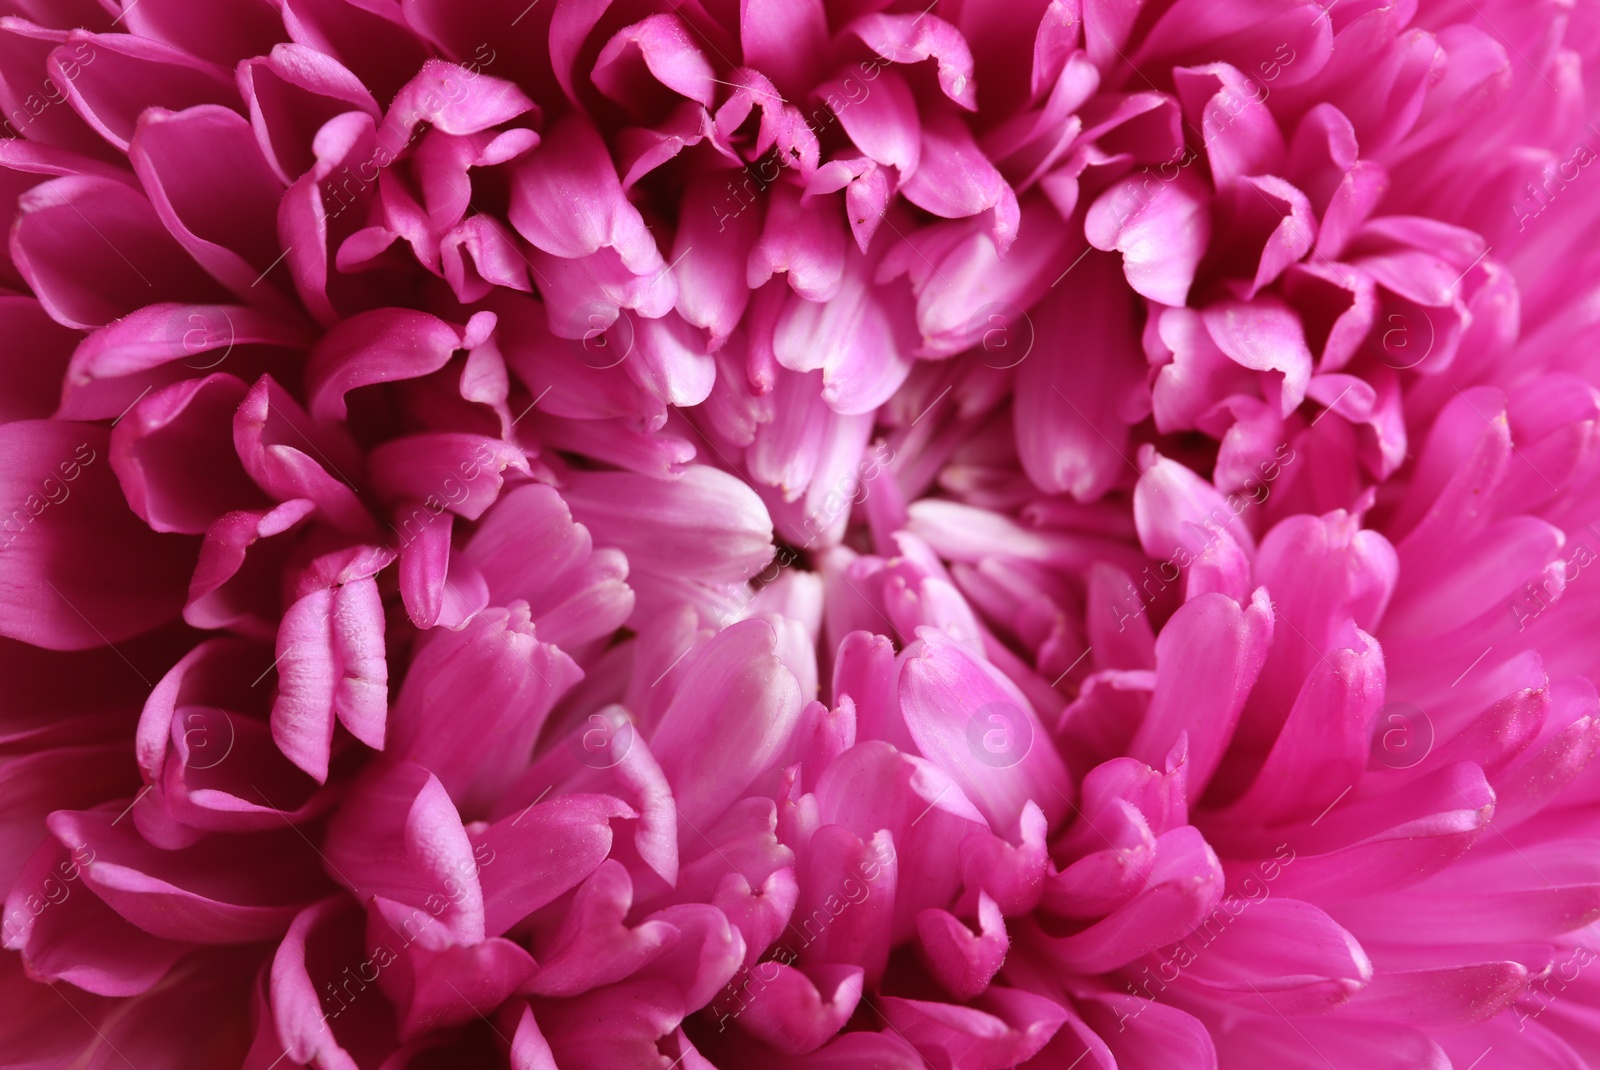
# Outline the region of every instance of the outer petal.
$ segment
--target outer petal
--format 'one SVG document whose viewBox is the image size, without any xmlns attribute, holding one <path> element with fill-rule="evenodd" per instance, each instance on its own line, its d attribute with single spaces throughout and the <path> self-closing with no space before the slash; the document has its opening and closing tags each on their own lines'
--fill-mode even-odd
<svg viewBox="0 0 1600 1070">
<path fill-rule="evenodd" d="M 193 540 L 154 534 L 129 510 L 107 459 L 110 435 L 104 428 L 89 424 L 29 420 L 0 425 L 0 452 L 8 461 L 0 470 L 0 498 L 10 506 L 0 520 L 0 634 L 52 649 L 73 650 L 119 642 L 174 617 L 183 604 L 184 573 L 192 566 Z"/>
</svg>

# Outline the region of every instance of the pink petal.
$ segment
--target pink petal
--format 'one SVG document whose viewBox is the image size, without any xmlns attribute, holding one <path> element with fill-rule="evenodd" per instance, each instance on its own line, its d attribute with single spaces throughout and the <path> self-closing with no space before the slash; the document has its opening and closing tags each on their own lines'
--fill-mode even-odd
<svg viewBox="0 0 1600 1070">
<path fill-rule="evenodd" d="M 1091 205 L 1085 220 L 1085 235 L 1095 248 L 1122 253 L 1127 280 L 1136 292 L 1166 305 L 1183 306 L 1210 238 L 1210 222 L 1199 180 L 1187 172 L 1171 182 L 1127 179 L 1112 187 Z"/>
<path fill-rule="evenodd" d="M 0 425 L 0 453 L 9 459 L 0 477 L 0 497 L 16 505 L 0 522 L 0 599 L 6 607 L 0 634 L 52 649 L 73 650 L 120 642 L 174 617 L 183 603 L 183 591 L 195 548 L 192 540 L 153 534 L 129 509 L 108 462 L 109 436 L 104 428 L 80 423 L 29 420 Z"/>
<path fill-rule="evenodd" d="M 786 747 L 802 707 L 797 681 L 773 654 L 777 635 L 766 621 L 748 620 L 728 626 L 698 654 L 650 740 L 652 752 L 674 787 L 678 808 L 690 825 L 699 825 L 723 811 Z"/>
<path fill-rule="evenodd" d="M 352 789 L 328 830 L 325 848 L 331 871 L 361 900 L 376 895 L 410 906 L 421 907 L 446 926 L 453 939 L 471 945 L 485 939 L 485 904 L 478 873 L 480 863 L 456 810 L 440 782 L 424 768 L 404 761 L 374 765 Z"/>
<path fill-rule="evenodd" d="M 394 756 L 424 766 L 438 779 L 463 811 L 476 815 L 485 811 L 528 764 L 534 743 L 552 707 L 582 676 L 581 670 L 560 649 L 539 641 L 527 604 L 519 601 L 504 609 L 487 610 L 458 630 L 437 630 L 417 648 L 393 712 L 393 725 L 385 749 Z M 498 740 L 494 749 L 485 750 L 478 742 L 488 737 Z"/>
</svg>

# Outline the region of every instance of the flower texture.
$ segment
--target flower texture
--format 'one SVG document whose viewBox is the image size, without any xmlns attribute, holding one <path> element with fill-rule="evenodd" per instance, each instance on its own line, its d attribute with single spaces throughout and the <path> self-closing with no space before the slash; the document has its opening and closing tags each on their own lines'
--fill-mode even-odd
<svg viewBox="0 0 1600 1070">
<path fill-rule="evenodd" d="M 0 1067 L 67 1068 L 1033 1070 L 1566 1070 L 1600 1066 L 1600 647 L 1600 141 L 1598 0 L 278 0 L 0 0 L 0 194 L 12 218 L 0 265 L 0 938 Z"/>
</svg>

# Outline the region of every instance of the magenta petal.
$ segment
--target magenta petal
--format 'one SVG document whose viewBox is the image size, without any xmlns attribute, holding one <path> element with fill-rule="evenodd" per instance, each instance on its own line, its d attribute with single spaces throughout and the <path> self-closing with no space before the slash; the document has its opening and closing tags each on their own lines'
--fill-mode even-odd
<svg viewBox="0 0 1600 1070">
<path fill-rule="evenodd" d="M 205 275 L 165 228 L 147 199 L 124 183 L 86 175 L 56 179 L 34 187 L 18 199 L 19 214 L 11 230 L 10 249 L 19 271 L 51 316 L 66 326 L 82 329 L 98 328 L 155 300 L 203 301 L 225 299 L 225 291 Z"/>
<path fill-rule="evenodd" d="M 0 633 L 51 649 L 81 649 L 123 641 L 175 616 L 183 601 L 184 577 L 190 567 L 193 540 L 153 534 L 128 508 L 108 461 L 109 437 L 104 428 L 88 424 L 29 420 L 0 425 L 0 453 L 9 459 L 0 474 L 0 499 L 16 504 L 0 522 L 0 602 L 6 606 Z"/>
<path fill-rule="evenodd" d="M 269 55 L 241 64 L 236 77 L 248 108 L 252 126 L 266 162 L 283 182 L 289 185 L 316 165 L 313 144 L 321 127 L 335 115 L 359 109 L 376 120 L 380 112 L 376 101 L 363 84 L 333 57 L 315 49 L 295 44 L 278 44 Z"/>
<path fill-rule="evenodd" d="M 1198 0 L 1182 0 L 1166 9 L 1129 62 L 1136 64 L 1159 63 L 1172 57 L 1198 53 L 1223 58 L 1242 68 L 1251 69 L 1261 56 L 1294 54 L 1296 64 L 1282 68 L 1282 85 L 1294 85 L 1315 77 L 1327 63 L 1333 47 L 1333 24 L 1314 3 L 1279 4 L 1266 0 L 1252 0 L 1220 9 Z"/>
<path fill-rule="evenodd" d="M 1519 962 L 1501 961 L 1424 970 L 1389 971 L 1377 970 L 1365 988 L 1351 999 L 1353 1009 L 1376 1018 L 1424 1027 L 1437 1026 L 1456 1027 L 1490 1019 L 1505 1009 L 1530 986 L 1530 971 Z"/>
<path fill-rule="evenodd" d="M 307 907 L 293 921 L 274 954 L 270 970 L 270 994 L 272 1017 L 278 1042 L 287 1053 L 303 1064 L 315 1061 L 331 1067 L 347 1068 L 355 1065 L 335 1036 L 328 1019 L 342 1015 L 344 1007 L 337 994 L 330 999 L 338 1005 L 324 1008 L 316 985 L 324 973 L 339 978 L 344 962 L 333 965 L 324 959 L 331 958 L 316 937 L 326 938 L 328 929 L 342 929 L 346 934 L 345 944 L 350 948 L 356 970 L 366 962 L 359 954 L 360 945 L 351 937 L 359 932 L 356 907 L 338 898 L 330 898 Z M 356 1006 L 365 1006 L 377 1001 L 370 999 Z M 331 978 L 324 983 L 333 991 Z"/>
<path fill-rule="evenodd" d="M 1069 1016 L 1069 1012 L 1054 1001 L 1029 992 L 995 986 L 972 1007 L 890 997 L 879 999 L 885 1019 L 895 1026 L 896 1033 L 912 1043 L 933 1065 L 947 1065 L 953 1070 L 980 1070 L 984 1067 L 1014 1065 L 1028 1061 L 1048 1043 Z"/>
<path fill-rule="evenodd" d="M 73 419 L 117 418 L 139 399 L 147 387 L 158 387 L 218 367 L 239 349 L 239 357 L 260 347 L 263 353 L 300 348 L 306 340 L 302 326 L 249 307 L 233 305 L 181 305 L 160 303 L 149 305 L 89 335 L 75 349 L 62 389 L 63 396 L 58 416 Z"/>
<path fill-rule="evenodd" d="M 120 420 L 112 435 L 110 455 L 131 508 L 155 530 L 201 535 L 224 513 L 265 503 L 264 497 L 245 473 L 232 446 L 232 415 L 247 394 L 247 385 L 232 375 L 217 373 L 202 379 L 190 379 L 149 396 Z"/>
<path fill-rule="evenodd" d="M 712 67 L 700 50 L 697 39 L 681 19 L 674 15 L 656 14 L 618 31 L 600 52 L 591 75 L 595 87 L 626 106 L 653 105 L 652 95 L 660 91 L 649 86 L 645 78 L 651 78 L 661 85 L 710 108 L 715 96 Z"/>
<path fill-rule="evenodd" d="M 819 96 L 839 102 L 836 112 L 845 131 L 860 150 L 877 163 L 896 168 L 902 182 L 916 171 L 921 157 L 921 125 L 914 97 L 904 79 L 894 70 L 885 70 L 873 81 L 869 91 L 849 75 L 821 85 L 814 92 Z"/>
<path fill-rule="evenodd" d="M 1162 761 L 1183 732 L 1189 734 L 1189 790 L 1199 796 L 1221 760 L 1250 690 L 1262 668 L 1274 631 L 1274 615 L 1265 591 L 1258 587 L 1247 607 L 1220 593 L 1203 594 L 1180 607 L 1156 641 L 1156 685 L 1147 714 L 1129 748 L 1133 755 L 1151 766 Z"/>
<path fill-rule="evenodd" d="M 507 468 L 528 475 L 527 461 L 521 450 L 509 443 L 483 436 L 457 433 L 428 433 L 392 439 L 373 450 L 368 460 L 374 491 L 387 498 L 408 498 L 420 501 L 431 510 L 439 504 L 468 519 L 477 520 L 499 495 Z"/>
<path fill-rule="evenodd" d="M 529 953 L 511 941 L 494 937 L 467 947 L 454 943 L 446 927 L 423 910 L 376 896 L 369 907 L 366 942 L 373 950 L 369 961 L 383 969 L 378 980 L 399 1011 L 399 1038 L 405 1042 L 435 1030 L 468 1022 L 500 1005 L 538 969 Z"/>
<path fill-rule="evenodd" d="M 524 808 L 495 823 L 477 837 L 476 851 L 485 860 L 482 881 L 486 915 L 486 932 L 496 936 L 585 880 L 606 858 L 613 842 L 609 819 L 633 815 L 632 811 L 613 797 L 601 795 L 567 795 Z M 507 864 L 490 869 L 488 863 L 500 859 Z"/>
<path fill-rule="evenodd" d="M 511 1070 L 558 1070 L 553 1054 L 530 1007 L 524 1002 L 520 1001 L 508 1004 L 499 1017 L 503 1024 L 510 1017 L 516 1018 L 516 1025 L 508 1045 Z"/>
<path fill-rule="evenodd" d="M 1186 172 L 1170 183 L 1160 181 L 1152 190 L 1150 180 L 1126 179 L 1106 192 L 1091 206 L 1085 221 L 1085 235 L 1095 248 L 1122 253 L 1127 281 L 1138 293 L 1167 305 L 1184 305 L 1196 271 L 1210 238 L 1210 222 L 1199 180 Z"/>
<path fill-rule="evenodd" d="M 625 364 L 628 375 L 650 394 L 673 406 L 691 406 L 700 404 L 710 395 L 715 375 L 715 361 L 705 350 L 701 337 L 686 321 L 668 311 L 663 316 L 636 323 L 634 327 L 634 348 Z"/>
<path fill-rule="evenodd" d="M 625 920 L 632 904 L 633 888 L 626 872 L 614 859 L 604 862 L 580 887 L 560 928 L 546 941 L 537 945 L 541 967 L 526 987 L 539 995 L 571 997 L 623 981 L 677 942 L 678 928 L 658 918 L 630 926 Z"/>
<path fill-rule="evenodd" d="M 634 606 L 634 595 L 627 584 L 628 560 L 615 549 L 595 550 L 587 528 L 573 521 L 563 498 L 551 487 L 534 484 L 515 488 L 503 496 L 494 510 L 486 515 L 463 553 L 483 572 L 495 604 L 505 605 L 519 599 L 540 607 L 542 615 L 534 621 L 545 640 L 572 650 L 582 643 L 610 634 L 627 619 Z"/>
<path fill-rule="evenodd" d="M 741 1027 L 784 1055 L 802 1055 L 817 1049 L 846 1023 L 861 999 L 863 980 L 860 968 L 851 966 L 823 965 L 809 967 L 805 970 L 769 961 L 750 971 L 757 984 L 753 987 L 747 980 L 742 987 L 752 998 L 737 1009 L 735 1020 Z"/>
<path fill-rule="evenodd" d="M 741 320 L 751 296 L 746 279 L 748 256 L 761 231 L 760 213 L 730 212 L 724 183 L 708 178 L 693 183 L 686 193 L 672 254 L 680 287 L 676 310 L 686 322 L 709 330 L 712 349 L 719 349 Z"/>
<path fill-rule="evenodd" d="M 80 1007 L 98 1019 L 101 1009 L 100 1000 L 81 997 L 75 1001 L 63 1001 L 60 990 L 37 982 L 25 973 L 21 960 L 8 958 L 0 967 L 0 997 L 12 1011 L 4 1025 L 0 1025 L 0 1043 L 19 1067 L 40 1067 L 70 1065 L 93 1041 L 93 1021 Z"/>
<path fill-rule="evenodd" d="M 376 895 L 425 910 L 445 925 L 456 941 L 470 945 L 485 939 L 485 906 L 478 874 L 480 864 L 458 814 L 440 782 L 424 768 L 410 763 L 380 763 L 355 786 L 328 831 L 325 849 L 331 873 L 361 899 Z"/>
<path fill-rule="evenodd" d="M 769 0 L 742 0 L 740 7 L 739 32 L 744 62 L 773 79 L 783 92 L 795 97 L 813 81 L 816 68 L 827 54 L 829 30 L 827 14 L 822 0 L 802 0 L 792 3 Z"/>
<path fill-rule="evenodd" d="M 597 134 L 581 119 L 566 118 L 547 133 L 541 147 L 519 164 L 509 217 L 519 233 L 538 248 L 559 258 L 582 258 L 603 249 L 614 249 L 624 266 L 634 275 L 659 272 L 666 266 L 637 209 L 626 200 L 612 162 Z M 562 190 L 583 189 L 576 214 L 571 211 Z"/>
<path fill-rule="evenodd" d="M 946 989 L 959 999 L 970 999 L 984 991 L 1004 960 L 1009 944 L 1003 919 L 997 906 L 987 895 L 981 895 L 978 908 L 979 931 L 976 935 L 958 918 L 946 911 L 929 909 L 918 915 L 918 930 L 924 952 L 934 975 Z"/>
<path fill-rule="evenodd" d="M 868 261 L 853 249 L 845 250 L 843 283 L 837 295 L 824 303 L 806 299 L 800 294 L 791 295 L 774 325 L 773 352 L 781 366 L 801 373 L 822 369 L 822 398 L 833 411 L 847 415 L 864 415 L 892 395 L 909 375 L 916 328 L 908 299 L 891 287 L 868 287 Z"/>
<path fill-rule="evenodd" d="M 1000 835 L 1012 836 L 1027 802 L 1035 803 L 1052 821 L 1063 813 L 1070 802 L 1071 783 L 1054 748 L 1047 744 L 1045 732 L 1030 704 L 999 672 L 938 633 L 926 629 L 904 657 L 899 684 L 902 715 L 919 750 L 954 779 Z"/>
<path fill-rule="evenodd" d="M 693 1070 L 703 1070 L 712 1064 L 695 1057 L 692 1045 L 676 1031 L 684 1013 L 681 997 L 669 982 L 648 979 L 604 988 L 568 1002 L 535 1002 L 535 1013 L 561 1070 L 617 1070 L 624 1067 L 665 1067 L 673 1062 L 672 1056 L 663 1056 L 658 1045 L 675 1036 L 684 1049 L 683 1065 Z"/>
<path fill-rule="evenodd" d="M 769 194 L 762 234 L 751 250 L 746 282 L 750 289 L 757 289 L 777 272 L 788 272 L 790 286 L 801 296 L 813 301 L 826 302 L 839 294 L 845 262 L 846 242 L 842 225 L 842 207 L 835 198 L 816 198 L 806 205 L 793 187 L 778 186 Z"/>
<path fill-rule="evenodd" d="M 683 996 L 686 1013 L 708 1006 L 738 971 L 745 955 L 745 943 L 739 931 L 717 907 L 703 903 L 685 903 L 670 906 L 652 915 L 650 919 L 666 922 L 678 930 L 678 941 L 639 972 L 638 977 L 659 977 L 675 982 Z"/>
<path fill-rule="evenodd" d="M 320 419 L 342 419 L 347 415 L 346 396 L 352 389 L 373 384 L 423 376 L 440 369 L 463 344 L 460 331 L 431 315 L 407 309 L 380 309 L 346 320 L 322 339 L 312 355 L 306 372 L 311 414 Z"/>
<path fill-rule="evenodd" d="M 176 239 L 203 268 L 244 301 L 274 308 L 282 304 L 277 280 L 263 277 L 281 255 L 276 230 L 277 209 L 284 187 L 262 157 L 251 127 L 235 113 L 217 105 L 202 105 L 178 113 L 153 108 L 142 114 L 129 151 L 131 160 L 161 220 Z M 230 191 L 226 198 L 217 195 L 222 188 Z"/>
<path fill-rule="evenodd" d="M 1184 946 L 1195 959 L 1184 971 L 1182 983 L 1210 997 L 1241 1002 L 1263 1000 L 1281 1015 L 1319 1013 L 1348 1000 L 1373 977 L 1373 967 L 1357 940 L 1314 905 L 1296 899 L 1263 898 L 1271 893 L 1263 891 L 1260 898 L 1225 898 Z"/>
<path fill-rule="evenodd" d="M 923 126 L 920 161 L 916 171 L 902 182 L 901 193 L 914 204 L 944 218 L 962 218 L 993 210 L 993 235 L 996 248 L 1003 256 L 1017 236 L 1020 212 L 1015 191 L 979 150 L 964 122 L 950 114 L 934 113 Z M 928 24 L 941 21 L 930 16 Z"/>
<path fill-rule="evenodd" d="M 127 152 L 140 113 L 152 105 L 181 108 L 198 104 L 226 104 L 234 86 L 225 69 L 149 38 L 126 33 L 73 36 L 51 54 L 51 73 L 69 96 L 75 110 L 108 141 Z"/>
<path fill-rule="evenodd" d="M 1285 150 L 1284 139 L 1270 110 L 1265 105 L 1256 82 L 1227 64 L 1209 64 L 1196 68 L 1179 69 L 1173 73 L 1187 118 L 1202 131 L 1212 175 L 1218 187 L 1228 186 L 1244 176 L 1279 172 Z"/>
<path fill-rule="evenodd" d="M 562 695 L 582 678 L 582 671 L 560 649 L 539 641 L 526 604 L 518 601 L 506 609 L 488 609 L 458 631 L 436 630 L 417 650 L 394 708 L 387 748 L 395 757 L 418 763 L 434 774 L 466 813 L 482 814 L 526 766 L 547 714 Z M 479 742 L 487 737 L 498 740 L 495 748 L 486 751 Z"/>
<path fill-rule="evenodd" d="M 870 841 L 882 831 L 893 837 L 893 868 L 879 860 L 869 860 L 854 877 L 870 884 L 881 877 L 892 878 L 896 889 L 894 927 L 896 939 L 915 933 L 917 913 L 926 908 L 948 904 L 959 889 L 962 873 L 946 859 L 949 851 L 983 828 L 983 817 L 951 778 L 930 762 L 901 752 L 879 740 L 860 743 L 839 757 L 817 781 L 818 821 L 838 824 L 862 841 Z M 824 899 L 836 889 L 823 888 Z"/>
<path fill-rule="evenodd" d="M 1128 432 L 1120 411 L 1146 372 L 1137 334 L 1133 295 L 1127 291 L 1112 259 L 1092 252 L 1088 264 L 1075 264 L 1061 285 L 1059 299 L 1052 295 L 1027 325 L 1027 334 L 1014 324 L 995 340 L 1034 344 L 1069 329 L 1104 356 L 1095 362 L 1075 360 L 1070 349 L 1051 347 L 1036 353 L 1003 349 L 988 356 L 989 365 L 1001 368 L 1019 360 L 1015 415 L 1018 452 L 1026 473 L 1044 490 L 1069 493 L 1079 501 L 1094 501 L 1130 474 Z"/>
<path fill-rule="evenodd" d="M 223 0 L 202 12 L 190 12 L 180 0 L 155 0 L 148 5 L 125 9 L 128 28 L 143 37 L 162 41 L 184 51 L 229 68 L 243 57 L 265 53 L 279 34 L 276 15 L 269 7 L 249 0 Z"/>
<path fill-rule="evenodd" d="M 796 679 L 775 655 L 776 633 L 766 621 L 750 620 L 729 626 L 700 651 L 650 739 L 651 750 L 675 789 L 678 808 L 692 828 L 717 815 L 783 752 L 796 725 L 802 704 Z"/>
<path fill-rule="evenodd" d="M 1226 498 L 1211 485 L 1182 465 L 1165 458 L 1151 448 L 1141 447 L 1140 459 L 1143 472 L 1134 493 L 1134 515 L 1141 543 L 1149 556 L 1164 562 L 1158 568 L 1162 580 L 1176 579 L 1165 574 L 1181 568 L 1204 551 L 1215 538 L 1212 528 L 1226 532 L 1249 555 L 1254 551 L 1255 542 L 1240 516 L 1247 501 L 1236 495 Z M 1146 591 L 1151 597 L 1158 591 Z"/>
<path fill-rule="evenodd" d="M 397 92 L 381 127 L 381 141 L 390 146 L 391 155 L 399 153 L 418 123 L 426 122 L 444 133 L 458 135 L 478 133 L 520 116 L 534 108 L 533 102 L 513 83 L 437 59 L 427 59 L 414 77 Z"/>
<path fill-rule="evenodd" d="M 1311 355 L 1306 345 L 1302 328 L 1295 314 L 1276 300 L 1258 298 L 1250 303 L 1230 302 L 1207 308 L 1203 314 L 1206 327 L 1220 349 L 1233 360 L 1246 368 L 1273 373 L 1283 376 L 1278 392 L 1282 415 L 1286 416 L 1299 406 L 1304 397 L 1311 372 Z"/>
<path fill-rule="evenodd" d="M 1357 631 L 1358 647 L 1329 650 L 1313 667 L 1270 754 L 1249 790 L 1234 805 L 1235 812 L 1268 824 L 1316 816 L 1359 781 L 1369 758 L 1373 723 L 1384 701 L 1386 677 L 1381 650 L 1372 638 Z"/>
<path fill-rule="evenodd" d="M 234 413 L 233 442 L 246 471 L 264 491 L 281 502 L 304 497 L 315 502 L 322 517 L 346 532 L 362 536 L 376 535 L 376 527 L 340 462 L 353 468 L 349 441 L 314 425 L 291 395 L 269 377 L 263 375 Z"/>
<path fill-rule="evenodd" d="M 278 693 L 272 709 L 272 734 L 285 755 L 320 782 L 326 780 L 335 717 L 360 740 L 377 749 L 383 746 L 387 713 L 387 670 L 383 646 L 384 618 L 376 583 L 369 577 L 361 577 L 334 588 L 313 591 L 295 602 L 286 613 L 277 638 Z"/>
<path fill-rule="evenodd" d="M 973 77 L 973 58 L 968 45 L 957 28 L 936 15 L 873 14 L 861 16 L 844 30 L 856 36 L 880 57 L 894 63 L 916 63 L 932 57 L 937 61 L 939 84 L 946 96 L 969 111 L 976 109 L 976 89 Z"/>
<path fill-rule="evenodd" d="M 637 595 L 635 615 L 659 609 L 683 598 L 685 581 L 711 586 L 742 583 L 762 570 L 772 557 L 772 520 L 758 497 L 743 480 L 709 465 L 693 465 L 677 481 L 667 482 L 625 472 L 574 472 L 562 495 L 575 519 L 588 529 L 595 543 L 620 549 L 627 557 L 629 585 Z"/>
<path fill-rule="evenodd" d="M 53 322 L 37 299 L 21 297 L 0 297 L 0 328 L 21 350 L 31 354 L 31 360 L 10 361 L 0 366 L 0 423 L 22 419 L 43 419 L 58 411 L 68 359 L 81 336 Z M 77 414 L 61 413 L 71 419 Z"/>
<path fill-rule="evenodd" d="M 1242 890 L 1249 879 L 1273 875 L 1273 893 L 1334 903 L 1408 886 L 1433 875 L 1455 862 L 1479 840 L 1493 815 L 1494 795 L 1480 768 L 1464 761 L 1437 771 L 1398 791 L 1361 801 L 1343 801 L 1316 824 L 1247 834 L 1237 843 L 1227 830 L 1211 828 L 1211 838 L 1241 860 L 1229 862 L 1229 872 Z M 1264 860 L 1253 864 L 1244 860 L 1253 855 Z"/>
<path fill-rule="evenodd" d="M 121 915 L 149 933 L 169 940 L 219 944 L 250 943 L 281 935 L 302 906 L 319 896 L 327 886 L 314 857 L 281 854 L 291 851 L 290 842 L 302 844 L 298 833 L 285 829 L 258 834 L 210 837 L 182 850 L 169 851 L 150 846 L 130 823 L 118 825 L 115 811 L 109 808 L 91 811 L 58 811 L 48 820 L 53 834 L 77 857 L 89 859 L 83 874 L 98 896 Z"/>
<path fill-rule="evenodd" d="M 1065 967 L 1084 972 L 1103 972 L 1129 963 L 1148 952 L 1185 937 L 1210 914 L 1223 895 L 1223 875 L 1216 854 L 1193 826 L 1183 826 L 1163 834 L 1157 841 L 1155 860 L 1144 888 L 1134 898 L 1078 933 L 1056 940 L 1037 932 L 1029 938 L 1041 942 L 1053 959 Z"/>
<path fill-rule="evenodd" d="M 1111 992 L 1095 998 L 1083 1011 L 1085 1017 L 1105 1039 L 1116 1057 L 1118 1066 L 1141 1067 L 1182 1066 L 1200 1070 L 1217 1070 L 1218 1063 L 1215 1045 L 1208 1029 L 1197 1018 L 1175 1007 L 1118 992 Z"/>
<path fill-rule="evenodd" d="M 4 945 L 19 952 L 31 975 L 48 981 L 63 980 L 87 991 L 106 996 L 125 996 L 145 992 L 157 982 L 191 946 L 153 936 L 121 917 L 83 883 L 68 882 L 68 874 L 78 879 L 95 854 L 83 851 L 73 854 L 51 837 L 29 856 L 5 901 Z"/>
<path fill-rule="evenodd" d="M 796 951 L 802 964 L 852 964 L 863 968 L 868 986 L 881 982 L 889 955 L 898 880 L 898 861 L 891 832 L 886 828 L 869 837 L 859 837 L 841 825 L 823 825 L 814 833 L 798 859 L 799 897 L 781 946 Z"/>
<path fill-rule="evenodd" d="M 220 517 L 207 532 L 191 579 L 184 614 L 185 621 L 195 628 L 232 628 L 241 634 L 265 638 L 275 634 L 278 609 L 277 592 L 272 589 L 267 575 L 278 561 L 268 550 L 257 551 L 257 562 L 266 562 L 250 568 L 252 546 L 262 539 L 280 535 L 294 528 L 315 510 L 315 504 L 305 499 L 292 499 L 272 509 L 235 512 Z"/>
</svg>

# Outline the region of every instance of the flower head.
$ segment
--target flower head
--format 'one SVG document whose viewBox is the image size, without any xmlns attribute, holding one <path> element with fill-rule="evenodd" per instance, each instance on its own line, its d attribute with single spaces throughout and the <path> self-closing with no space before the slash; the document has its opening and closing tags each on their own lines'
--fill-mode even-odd
<svg viewBox="0 0 1600 1070">
<path fill-rule="evenodd" d="M 0 823 L 2 1066 L 701 1068 L 1575 1067 L 1597 1064 L 1600 717 L 1591 571 L 1600 541 L 1600 370 L 1593 358 L 1595 5 L 1281 0 L 971 3 L 340 0 L 15 0 L 0 16 L 0 179 L 15 202 L 0 307 L 15 348 L 0 374 Z"/>
</svg>

